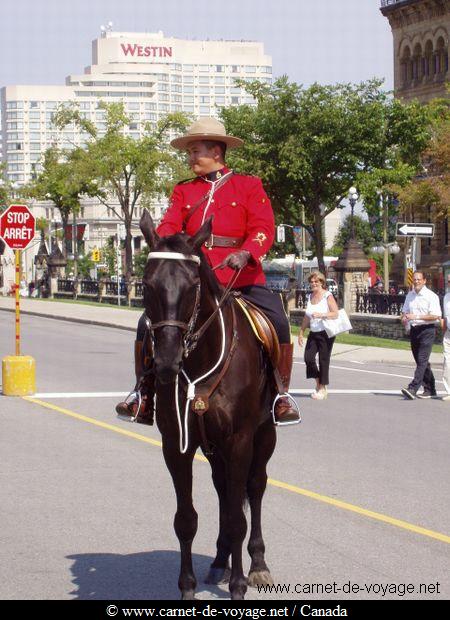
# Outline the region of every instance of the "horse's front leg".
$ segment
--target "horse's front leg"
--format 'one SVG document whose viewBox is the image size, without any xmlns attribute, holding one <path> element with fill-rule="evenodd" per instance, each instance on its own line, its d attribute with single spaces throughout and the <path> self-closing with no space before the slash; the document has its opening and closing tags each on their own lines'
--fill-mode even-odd
<svg viewBox="0 0 450 620">
<path fill-rule="evenodd" d="M 192 542 L 197 531 L 198 518 L 192 502 L 192 466 L 195 450 L 184 454 L 180 454 L 177 438 L 168 440 L 163 439 L 163 452 L 166 464 L 172 476 L 177 502 L 177 509 L 174 520 L 174 527 L 180 546 L 181 558 L 178 585 L 181 592 L 181 598 L 185 600 L 194 599 L 197 584 L 192 565 Z"/>
<path fill-rule="evenodd" d="M 246 495 L 246 485 L 253 451 L 252 440 L 252 435 L 249 431 L 243 436 L 236 435 L 232 440 L 231 450 L 229 451 L 226 470 L 227 474 L 228 522 L 228 527 L 231 551 L 232 562 L 229 588 L 232 600 L 243 600 L 247 589 L 247 580 L 243 573 L 242 556 L 242 549 L 247 530 L 247 523 L 244 512 L 244 502 Z"/>
<path fill-rule="evenodd" d="M 216 545 L 217 549 L 216 557 L 212 563 L 208 574 L 204 583 L 217 585 L 223 583 L 228 583 L 230 575 L 229 560 L 231 551 L 228 527 L 228 515 L 227 492 L 225 465 L 221 455 L 216 452 L 210 458 L 210 462 L 212 469 L 212 475 L 213 481 L 219 500 L 219 532 Z"/>
<path fill-rule="evenodd" d="M 265 561 L 265 548 L 261 525 L 261 513 L 262 501 L 267 482 L 266 466 L 274 450 L 276 442 L 275 426 L 270 421 L 259 427 L 254 440 L 254 453 L 249 475 L 247 488 L 251 512 L 251 528 L 248 546 L 248 550 L 251 557 L 251 564 L 248 579 L 248 585 L 255 587 L 259 585 L 273 585 L 273 580 Z"/>
</svg>

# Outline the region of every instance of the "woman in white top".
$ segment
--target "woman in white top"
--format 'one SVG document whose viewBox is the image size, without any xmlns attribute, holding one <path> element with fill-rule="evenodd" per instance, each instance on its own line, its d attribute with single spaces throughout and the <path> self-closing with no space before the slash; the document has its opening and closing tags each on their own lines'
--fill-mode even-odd
<svg viewBox="0 0 450 620">
<path fill-rule="evenodd" d="M 322 319 L 338 319 L 338 306 L 332 294 L 326 290 L 326 278 L 321 272 L 312 272 L 308 279 L 311 287 L 311 292 L 298 337 L 298 342 L 302 347 L 304 330 L 309 326 L 310 330 L 306 344 L 304 357 L 306 365 L 307 378 L 316 378 L 316 390 L 311 394 L 312 399 L 322 400 L 327 397 L 327 386 L 329 382 L 329 368 L 331 353 L 335 338 L 327 336 Z M 318 352 L 319 364 L 317 367 L 316 358 Z"/>
</svg>

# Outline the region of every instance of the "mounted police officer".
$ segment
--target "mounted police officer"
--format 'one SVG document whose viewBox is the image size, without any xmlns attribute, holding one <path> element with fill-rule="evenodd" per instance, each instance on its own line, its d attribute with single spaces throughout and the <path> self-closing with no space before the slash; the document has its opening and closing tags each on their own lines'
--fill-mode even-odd
<svg viewBox="0 0 450 620">
<path fill-rule="evenodd" d="M 274 216 L 270 201 L 258 177 L 236 174 L 225 165 L 226 148 L 238 148 L 244 143 L 241 139 L 227 135 L 223 124 L 214 118 L 202 117 L 191 125 L 184 136 L 174 139 L 170 144 L 175 148 L 185 151 L 191 168 L 196 175 L 194 179 L 180 183 L 174 189 L 169 206 L 157 230 L 158 235 L 164 237 L 184 231 L 191 236 L 197 232 L 207 217 L 213 215 L 213 233 L 204 246 L 203 250 L 220 283 L 226 286 L 237 270 L 241 270 L 233 288 L 239 290 L 243 297 L 259 307 L 273 323 L 279 339 L 281 352 L 278 370 L 285 392 L 288 392 L 293 360 L 293 347 L 290 336 L 290 327 L 280 296 L 267 288 L 261 264 L 263 258 L 271 248 L 274 238 Z M 140 404 L 137 398 L 119 403 L 116 407 L 117 414 L 131 418 L 138 412 L 136 421 L 143 423 L 153 423 L 153 396 L 150 378 L 144 387 L 143 400 Z M 291 423 L 299 420 L 299 412 L 287 396 L 277 399 L 274 418 L 280 423 Z M 142 343 L 145 333 L 145 319 L 141 316 L 135 346 L 135 369 L 138 381 L 143 371 L 143 360 Z"/>
</svg>

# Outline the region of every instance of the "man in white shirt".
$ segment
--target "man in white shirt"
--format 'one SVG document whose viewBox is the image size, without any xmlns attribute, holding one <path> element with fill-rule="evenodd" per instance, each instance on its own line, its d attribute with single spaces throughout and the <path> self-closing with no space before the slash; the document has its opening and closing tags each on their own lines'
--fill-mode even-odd
<svg viewBox="0 0 450 620">
<path fill-rule="evenodd" d="M 450 401 L 450 272 L 447 276 L 447 293 L 444 297 L 443 306 L 443 311 L 444 323 L 443 327 L 444 331 L 444 338 L 443 340 L 444 352 L 443 383 L 447 393 L 447 395 L 443 397 L 443 400 Z"/>
<path fill-rule="evenodd" d="M 413 379 L 407 387 L 401 390 L 406 398 L 412 400 L 416 398 L 431 398 L 436 396 L 435 379 L 429 361 L 430 356 L 435 338 L 436 326 L 442 315 L 438 296 L 426 287 L 426 279 L 423 272 L 417 271 L 413 273 L 413 289 L 406 297 L 402 311 L 402 322 L 405 327 L 410 326 L 411 349 L 416 363 L 416 370 Z M 422 384 L 424 389 L 423 393 L 416 394 Z"/>
</svg>

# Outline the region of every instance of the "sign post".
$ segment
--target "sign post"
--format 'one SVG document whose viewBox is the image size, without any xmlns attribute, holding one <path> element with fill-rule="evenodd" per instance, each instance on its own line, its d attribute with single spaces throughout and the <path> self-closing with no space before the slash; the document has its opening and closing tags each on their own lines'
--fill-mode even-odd
<svg viewBox="0 0 450 620">
<path fill-rule="evenodd" d="M 434 224 L 430 223 L 406 223 L 398 222 L 396 225 L 396 234 L 397 238 L 411 238 L 411 246 L 410 253 L 406 260 L 406 279 L 409 286 L 412 284 L 412 276 L 417 267 L 417 263 L 420 262 L 420 238 L 429 238 L 434 237 Z"/>
<path fill-rule="evenodd" d="M 12 205 L 0 216 L 0 236 L 8 247 L 15 251 L 15 356 L 8 356 L 2 359 L 2 382 L 4 395 L 17 396 L 29 395 L 35 393 L 35 360 L 29 356 L 21 356 L 20 311 L 20 287 L 21 251 L 26 248 L 33 239 L 35 234 L 35 218 L 26 205 Z"/>
</svg>

